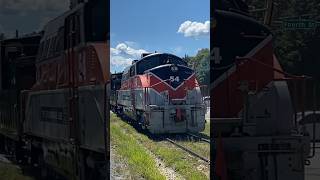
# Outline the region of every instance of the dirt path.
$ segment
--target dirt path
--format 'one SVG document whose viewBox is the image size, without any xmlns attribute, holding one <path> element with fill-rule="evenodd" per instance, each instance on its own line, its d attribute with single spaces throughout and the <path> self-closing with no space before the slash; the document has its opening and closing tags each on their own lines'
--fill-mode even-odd
<svg viewBox="0 0 320 180">
<path fill-rule="evenodd" d="M 173 169 L 167 166 L 166 165 L 162 160 L 155 155 L 149 150 L 145 148 L 148 153 L 155 159 L 157 166 L 162 174 L 166 177 L 167 180 L 185 180 L 185 178 L 184 178 Z"/>
<path fill-rule="evenodd" d="M 111 144 L 110 151 L 110 179 L 113 180 L 130 180 L 137 179 L 131 175 L 130 170 L 128 166 L 125 161 L 126 160 L 121 159 L 121 157 L 117 154 L 114 146 L 112 145 Z M 139 179 L 141 179 L 140 177 Z"/>
</svg>

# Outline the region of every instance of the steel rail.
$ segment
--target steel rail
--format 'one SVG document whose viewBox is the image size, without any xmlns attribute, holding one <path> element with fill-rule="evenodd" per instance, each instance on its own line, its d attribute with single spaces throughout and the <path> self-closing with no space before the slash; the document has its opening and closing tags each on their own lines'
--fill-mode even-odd
<svg viewBox="0 0 320 180">
<path fill-rule="evenodd" d="M 210 143 L 210 139 L 207 139 L 196 135 L 191 133 L 187 133 L 187 135 L 195 137 L 201 140 L 202 141 L 209 143 Z"/>
<path fill-rule="evenodd" d="M 169 138 L 166 138 L 166 140 L 180 148 L 185 151 L 198 158 L 199 158 L 204 161 L 210 164 L 210 160 L 209 160 L 206 158 L 200 155 L 185 147 L 175 142 Z"/>
</svg>

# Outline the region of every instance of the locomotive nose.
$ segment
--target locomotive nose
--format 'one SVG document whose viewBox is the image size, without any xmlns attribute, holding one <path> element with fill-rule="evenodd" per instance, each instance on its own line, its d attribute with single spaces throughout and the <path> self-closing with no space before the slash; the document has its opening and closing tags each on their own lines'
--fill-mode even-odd
<svg viewBox="0 0 320 180">
<path fill-rule="evenodd" d="M 158 67 L 151 70 L 149 71 L 153 74 L 159 78 L 163 81 L 164 81 L 172 87 L 175 88 L 179 87 L 184 81 L 192 76 L 193 72 L 193 70 L 188 67 L 174 64 L 166 64 L 168 65 L 163 65 Z"/>
<path fill-rule="evenodd" d="M 174 73 L 178 72 L 179 68 L 174 64 L 172 64 L 171 67 L 171 71 Z"/>
</svg>

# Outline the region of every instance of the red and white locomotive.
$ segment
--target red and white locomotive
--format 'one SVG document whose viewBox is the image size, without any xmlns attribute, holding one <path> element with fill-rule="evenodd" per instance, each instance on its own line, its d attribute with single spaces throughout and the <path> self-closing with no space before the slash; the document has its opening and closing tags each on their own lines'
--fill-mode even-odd
<svg viewBox="0 0 320 180">
<path fill-rule="evenodd" d="M 125 115 L 136 121 L 144 128 L 155 134 L 168 133 L 174 133 L 197 132 L 203 131 L 205 126 L 205 106 L 203 102 L 199 85 L 194 70 L 188 67 L 186 62 L 180 58 L 174 55 L 165 53 L 154 53 L 150 54 L 143 54 L 140 60 L 133 61 L 132 65 L 126 68 L 123 73 L 121 81 L 121 87 L 118 91 L 117 105 L 120 113 Z"/>
<path fill-rule="evenodd" d="M 18 161 L 29 163 L 38 167 L 40 177 L 47 178 L 52 170 L 58 175 L 72 180 L 103 179 L 108 177 L 108 146 L 107 120 L 109 109 L 107 105 L 109 89 L 109 45 L 107 41 L 108 26 L 107 1 L 101 0 L 91 0 L 86 2 L 72 3 L 71 9 L 46 24 L 41 35 L 10 40 L 0 42 L 1 47 L 0 54 L 0 65 L 6 68 L 10 67 L 10 71 L 0 72 L 0 79 L 4 80 L 4 88 L 0 87 L 0 148 L 15 155 Z M 8 44 L 15 48 L 7 48 Z M 14 58 L 16 62 L 9 60 Z M 29 49 L 30 43 L 33 48 Z"/>
</svg>

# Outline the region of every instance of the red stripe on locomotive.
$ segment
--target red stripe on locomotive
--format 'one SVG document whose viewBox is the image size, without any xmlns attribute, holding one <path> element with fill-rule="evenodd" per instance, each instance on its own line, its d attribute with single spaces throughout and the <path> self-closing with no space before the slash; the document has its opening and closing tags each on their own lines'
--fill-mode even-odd
<svg viewBox="0 0 320 180">
<path fill-rule="evenodd" d="M 234 71 L 223 75 L 219 78 L 224 78 L 221 82 L 214 85 L 212 92 L 214 99 L 213 104 L 215 117 L 220 118 L 233 117 L 237 117 L 239 112 L 243 109 L 243 96 L 239 86 L 241 86 L 240 82 L 244 81 L 248 81 L 248 87 L 250 91 L 260 92 L 264 87 L 276 78 L 283 78 L 283 75 L 274 72 L 272 68 L 281 70 L 280 66 L 278 62 L 273 53 L 272 42 L 272 38 L 268 38 L 259 44 L 256 49 L 252 50 L 246 57 L 248 59 L 242 58 L 236 62 Z"/>
<path fill-rule="evenodd" d="M 187 90 L 192 90 L 197 87 L 199 87 L 199 84 L 196 78 L 195 74 L 193 74 L 187 79 L 176 89 L 172 88 L 169 84 L 170 84 L 168 80 L 163 80 L 151 74 L 145 74 L 143 75 L 137 75 L 122 83 L 121 91 L 122 90 L 137 89 L 144 88 L 148 88 L 153 89 L 160 93 L 166 91 L 168 91 L 170 100 L 171 99 L 183 99 L 185 98 L 187 94 Z"/>
</svg>

